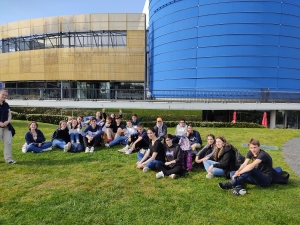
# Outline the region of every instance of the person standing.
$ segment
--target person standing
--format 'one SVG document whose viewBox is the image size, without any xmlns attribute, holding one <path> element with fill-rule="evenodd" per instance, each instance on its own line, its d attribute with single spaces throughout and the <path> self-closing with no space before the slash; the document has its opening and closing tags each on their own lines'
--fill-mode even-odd
<svg viewBox="0 0 300 225">
<path fill-rule="evenodd" d="M 0 137 L 3 141 L 4 145 L 4 154 L 5 162 L 9 164 L 14 164 L 17 162 L 12 159 L 12 133 L 9 127 L 11 126 L 10 123 L 12 117 L 9 105 L 5 100 L 7 99 L 8 95 L 7 91 L 5 90 L 1 90 L 0 93 Z"/>
</svg>

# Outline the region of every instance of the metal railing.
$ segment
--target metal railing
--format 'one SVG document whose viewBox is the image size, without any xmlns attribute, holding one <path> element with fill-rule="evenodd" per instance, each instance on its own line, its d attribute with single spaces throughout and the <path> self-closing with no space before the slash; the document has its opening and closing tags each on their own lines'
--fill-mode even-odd
<svg viewBox="0 0 300 225">
<path fill-rule="evenodd" d="M 300 92 L 278 92 L 262 90 L 244 91 L 246 90 L 224 90 L 220 91 L 212 90 L 208 91 L 204 90 L 156 90 L 151 93 L 142 89 L 101 89 L 79 88 L 6 88 L 8 91 L 9 99 L 38 100 L 78 100 L 82 101 L 91 100 L 97 101 L 98 100 L 129 100 L 163 101 L 196 102 L 236 102 L 255 103 L 259 102 L 264 103 L 300 103 Z"/>
</svg>

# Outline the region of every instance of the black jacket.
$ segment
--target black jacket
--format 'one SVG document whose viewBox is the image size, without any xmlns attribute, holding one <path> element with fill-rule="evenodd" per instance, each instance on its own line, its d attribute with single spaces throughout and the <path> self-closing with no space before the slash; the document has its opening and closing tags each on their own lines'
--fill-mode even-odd
<svg viewBox="0 0 300 225">
<path fill-rule="evenodd" d="M 227 145 L 229 146 L 224 146 L 222 154 L 221 154 L 217 159 L 213 158 L 213 160 L 219 163 L 213 165 L 213 167 L 223 169 L 225 173 L 226 178 L 230 178 L 230 172 L 235 170 L 235 165 L 234 158 L 235 160 L 234 150 L 233 150 L 231 145 Z M 213 157 L 215 156 L 211 156 Z"/>
<path fill-rule="evenodd" d="M 168 162 L 174 160 L 177 162 L 169 165 L 170 167 L 174 167 L 176 165 L 182 165 L 182 151 L 179 145 L 178 144 L 174 144 L 171 146 L 170 147 L 165 144 L 164 147 L 165 152 L 165 156 Z"/>
</svg>

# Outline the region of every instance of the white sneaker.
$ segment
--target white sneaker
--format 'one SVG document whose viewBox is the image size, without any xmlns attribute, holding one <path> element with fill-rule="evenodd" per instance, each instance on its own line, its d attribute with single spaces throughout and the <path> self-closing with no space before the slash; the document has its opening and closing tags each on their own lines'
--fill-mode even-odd
<svg viewBox="0 0 300 225">
<path fill-rule="evenodd" d="M 50 147 L 42 150 L 43 152 L 50 151 L 53 149 Z"/>
<path fill-rule="evenodd" d="M 210 173 L 207 173 L 206 178 L 210 179 L 214 177 L 214 175 Z"/>
<path fill-rule="evenodd" d="M 89 152 L 92 153 L 94 152 L 94 147 L 91 147 Z"/>
<path fill-rule="evenodd" d="M 144 174 L 145 173 L 150 171 L 150 168 L 148 167 L 144 167 L 143 170 Z"/>
<path fill-rule="evenodd" d="M 105 143 L 105 147 L 110 147 L 109 143 Z"/>
<path fill-rule="evenodd" d="M 132 153 L 133 149 L 129 149 L 124 153 L 128 155 Z"/>
<path fill-rule="evenodd" d="M 27 152 L 27 143 L 25 141 L 25 145 L 24 143 L 22 147 L 22 152 L 25 153 Z"/>
<path fill-rule="evenodd" d="M 162 178 L 164 177 L 164 175 L 162 171 L 161 171 L 157 173 L 156 174 L 156 178 L 159 178 L 157 179 Z"/>
<path fill-rule="evenodd" d="M 86 147 L 85 149 L 85 153 L 89 153 L 90 151 L 89 147 Z"/>
<path fill-rule="evenodd" d="M 172 174 L 168 176 L 172 179 L 175 179 L 177 175 L 176 174 Z"/>
<path fill-rule="evenodd" d="M 128 149 L 128 147 L 125 147 L 117 151 L 123 153 L 127 151 Z"/>
<path fill-rule="evenodd" d="M 68 152 L 71 148 L 72 145 L 69 141 L 64 147 L 64 152 Z"/>
</svg>

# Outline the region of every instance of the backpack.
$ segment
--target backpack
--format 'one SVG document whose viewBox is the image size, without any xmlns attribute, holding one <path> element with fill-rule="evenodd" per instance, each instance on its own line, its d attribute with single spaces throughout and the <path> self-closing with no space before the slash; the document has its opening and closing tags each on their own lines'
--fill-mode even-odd
<svg viewBox="0 0 300 225">
<path fill-rule="evenodd" d="M 232 147 L 233 152 L 234 151 L 235 158 L 234 159 L 234 163 L 237 170 L 244 162 L 245 160 L 245 157 L 242 155 L 241 154 L 233 145 Z"/>
<path fill-rule="evenodd" d="M 75 153 L 83 151 L 83 149 L 84 149 L 82 144 L 80 143 L 72 143 L 72 145 L 70 151 L 71 152 Z"/>
<path fill-rule="evenodd" d="M 192 149 L 190 143 L 189 139 L 186 137 L 181 137 L 178 143 L 180 147 L 182 150 L 183 151 L 188 151 Z"/>
<path fill-rule="evenodd" d="M 288 182 L 289 176 L 290 176 L 288 172 L 284 171 L 279 167 L 276 167 L 272 169 L 272 183 L 279 184 L 287 184 Z"/>
<path fill-rule="evenodd" d="M 192 169 L 192 157 L 190 151 L 182 151 L 182 167 L 183 171 L 191 171 Z"/>
</svg>

